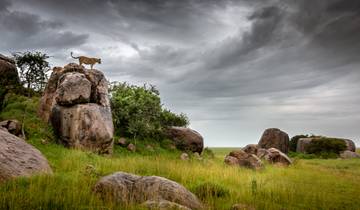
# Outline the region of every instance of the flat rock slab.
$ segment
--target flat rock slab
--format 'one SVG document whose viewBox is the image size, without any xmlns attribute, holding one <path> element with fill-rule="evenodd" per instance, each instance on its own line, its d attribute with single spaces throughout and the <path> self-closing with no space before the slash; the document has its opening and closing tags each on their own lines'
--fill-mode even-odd
<svg viewBox="0 0 360 210">
<path fill-rule="evenodd" d="M 52 171 L 49 165 L 47 160 L 41 153 L 41 152 L 31 145 L 27 143 L 22 139 L 5 131 L 2 129 L 0 129 L 0 182 L 8 180 L 13 178 L 25 176 L 26 177 L 37 174 L 52 174 Z"/>
</svg>

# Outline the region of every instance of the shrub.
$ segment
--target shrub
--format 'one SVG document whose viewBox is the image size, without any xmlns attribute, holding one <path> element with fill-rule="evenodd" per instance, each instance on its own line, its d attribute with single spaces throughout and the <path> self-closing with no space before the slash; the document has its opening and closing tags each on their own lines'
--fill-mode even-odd
<svg viewBox="0 0 360 210">
<path fill-rule="evenodd" d="M 297 144 L 299 139 L 303 138 L 307 138 L 310 136 L 306 135 L 297 135 L 293 137 L 292 137 L 290 141 L 290 151 L 296 152 Z"/>
<path fill-rule="evenodd" d="M 205 182 L 198 185 L 193 189 L 194 194 L 198 196 L 201 200 L 205 200 L 211 198 L 216 198 L 229 196 L 230 194 L 229 190 L 222 186 L 221 185 L 209 182 Z"/>
<path fill-rule="evenodd" d="M 206 147 L 206 149 L 205 147 L 202 153 L 202 154 L 204 157 L 212 159 L 215 158 L 215 154 L 214 153 L 210 148 Z"/>
<path fill-rule="evenodd" d="M 49 57 L 48 55 L 40 52 L 25 52 L 23 53 L 12 53 L 16 61 L 16 65 L 18 66 L 20 79 L 22 83 L 28 90 L 33 90 L 27 92 L 29 96 L 34 92 L 42 92 L 45 87 L 47 80 L 47 72 L 51 69 L 47 60 Z"/>
<path fill-rule="evenodd" d="M 178 115 L 166 109 L 163 109 L 159 95 L 159 91 L 152 85 L 149 86 L 145 85 L 141 87 L 127 84 L 128 83 L 112 83 L 110 88 L 111 104 L 115 131 L 117 135 L 122 136 L 136 138 L 162 138 L 162 132 L 164 127 L 176 125 L 177 126 L 185 126 L 189 123 L 187 117 L 183 114 Z"/>
<path fill-rule="evenodd" d="M 346 150 L 346 143 L 342 140 L 333 138 L 329 138 L 321 137 L 322 138 L 314 139 L 312 140 L 309 145 L 307 145 L 306 151 L 310 154 L 315 154 L 324 157 L 331 157 L 335 156 L 332 154 L 338 154 L 342 151 Z"/>
</svg>

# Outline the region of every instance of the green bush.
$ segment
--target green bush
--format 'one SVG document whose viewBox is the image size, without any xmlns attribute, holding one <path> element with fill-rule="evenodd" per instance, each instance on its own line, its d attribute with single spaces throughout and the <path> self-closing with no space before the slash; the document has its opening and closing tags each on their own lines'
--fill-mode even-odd
<svg viewBox="0 0 360 210">
<path fill-rule="evenodd" d="M 189 123 L 187 117 L 183 114 L 177 115 L 162 107 L 159 92 L 154 86 L 149 86 L 145 85 L 141 87 L 127 84 L 128 83 L 112 83 L 110 90 L 112 112 L 115 130 L 116 135 L 135 138 L 162 138 L 163 128 L 167 126 L 185 126 Z"/>
<path fill-rule="evenodd" d="M 290 151 L 296 152 L 297 144 L 299 139 L 303 138 L 307 138 L 310 136 L 306 135 L 297 135 L 293 137 L 292 137 L 290 141 Z"/>
<path fill-rule="evenodd" d="M 316 155 L 324 157 L 324 158 L 329 157 L 334 157 L 334 154 L 338 154 L 342 151 L 346 150 L 346 144 L 343 140 L 332 138 L 320 137 L 322 138 L 314 139 L 312 140 L 308 146 L 307 144 L 306 151 L 310 154 L 316 154 Z"/>
<path fill-rule="evenodd" d="M 194 187 L 192 191 L 194 192 L 194 194 L 198 196 L 201 200 L 205 200 L 211 198 L 219 198 L 229 196 L 230 194 L 229 190 L 222 186 L 221 185 L 209 182 L 204 182 L 206 183 L 202 183 Z"/>
<path fill-rule="evenodd" d="M 39 98 L 35 97 L 29 98 L 21 95 L 17 95 L 12 93 L 6 95 L 4 102 L 3 109 L 0 113 L 0 121 L 8 119 L 15 119 L 19 121 L 24 127 L 24 132 L 27 140 L 36 139 L 42 139 L 48 141 L 55 141 L 55 140 L 51 126 L 44 122 L 38 117 L 37 113 L 39 102 Z"/>
</svg>

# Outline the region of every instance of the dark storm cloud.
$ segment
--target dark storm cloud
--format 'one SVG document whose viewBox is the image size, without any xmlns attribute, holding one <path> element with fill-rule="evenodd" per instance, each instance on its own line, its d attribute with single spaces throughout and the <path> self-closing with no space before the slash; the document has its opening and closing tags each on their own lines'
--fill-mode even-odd
<svg viewBox="0 0 360 210">
<path fill-rule="evenodd" d="M 62 22 L 55 20 L 44 20 L 38 15 L 22 11 L 12 10 L 8 7 L 13 6 L 9 0 L 2 3 L 2 10 L 0 10 L 0 27 L 2 38 L 7 40 L 0 44 L 0 47 L 4 48 L 8 48 L 8 50 L 30 49 L 49 48 L 63 48 L 68 46 L 79 45 L 83 44 L 87 39 L 89 35 L 81 34 L 79 35 L 69 31 L 63 31 L 65 24 Z"/>
<path fill-rule="evenodd" d="M 299 132 L 310 132 L 348 137 L 360 137 L 353 125 L 360 123 L 359 109 L 360 97 L 360 88 L 358 84 L 360 63 L 358 56 L 360 52 L 360 2 L 355 0 L 318 0 L 314 1 L 262 0 L 154 0 L 150 1 L 146 0 L 65 0 L 61 1 L 49 0 L 0 0 L 0 24 L 1 38 L 8 41 L 0 43 L 0 50 L 36 48 L 50 49 L 60 66 L 69 61 L 68 50 L 74 50 L 77 54 L 94 55 L 102 58 L 104 62 L 99 68 L 107 74 L 110 80 L 124 80 L 137 83 L 147 82 L 152 83 L 159 87 L 164 103 L 175 111 L 188 113 L 195 127 L 204 133 L 206 138 L 215 139 L 218 126 L 227 131 L 230 139 L 234 139 L 236 135 L 255 136 L 264 128 L 277 126 L 289 129 L 290 135 Z M 224 124 L 219 126 L 218 120 Z"/>
</svg>

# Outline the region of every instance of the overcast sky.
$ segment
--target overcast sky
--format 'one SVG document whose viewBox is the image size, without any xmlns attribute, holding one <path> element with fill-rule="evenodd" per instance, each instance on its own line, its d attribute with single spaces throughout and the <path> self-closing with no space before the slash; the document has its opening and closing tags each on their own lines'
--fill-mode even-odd
<svg viewBox="0 0 360 210">
<path fill-rule="evenodd" d="M 175 112 L 184 112 L 189 116 L 191 123 L 190 127 L 200 132 L 204 136 L 206 146 L 243 146 L 249 143 L 257 143 L 264 129 L 274 127 L 284 130 L 291 136 L 298 134 L 315 134 L 349 138 L 360 144 L 360 0 L 165 0 L 60 0 L 0 0 L 0 53 L 8 55 L 14 51 L 40 50 L 52 56 L 51 61 L 52 66 L 62 66 L 70 62 L 76 62 L 69 57 L 72 50 L 75 55 L 85 55 L 102 58 L 103 63 L 95 67 L 102 70 L 110 81 L 126 81 L 134 84 L 151 83 L 159 88 L 163 105 Z"/>
</svg>

